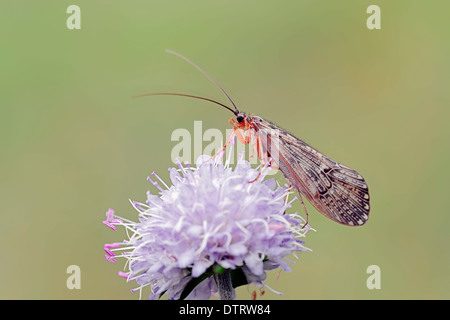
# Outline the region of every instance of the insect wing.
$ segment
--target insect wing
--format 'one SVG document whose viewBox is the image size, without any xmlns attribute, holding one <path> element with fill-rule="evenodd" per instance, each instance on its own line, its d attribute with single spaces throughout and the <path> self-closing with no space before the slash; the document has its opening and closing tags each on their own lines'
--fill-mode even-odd
<svg viewBox="0 0 450 320">
<path fill-rule="evenodd" d="M 299 193 L 305 196 L 312 205 L 321 213 L 327 217 L 341 224 L 353 226 L 363 225 L 368 219 L 370 208 L 368 187 L 363 177 L 356 171 L 332 160 L 296 137 L 264 119 L 256 116 L 252 118 L 256 136 L 261 147 L 273 160 L 279 167 L 284 176 L 295 186 Z"/>
</svg>

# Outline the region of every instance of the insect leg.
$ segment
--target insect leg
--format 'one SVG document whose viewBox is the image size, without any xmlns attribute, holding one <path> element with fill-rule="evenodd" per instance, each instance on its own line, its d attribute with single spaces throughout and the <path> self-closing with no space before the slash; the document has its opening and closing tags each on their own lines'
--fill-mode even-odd
<svg viewBox="0 0 450 320">
<path fill-rule="evenodd" d="M 219 154 L 224 151 L 234 137 L 233 133 L 230 133 L 227 139 L 227 140 L 221 149 L 209 159 L 207 160 L 209 161 L 216 157 Z"/>
<path fill-rule="evenodd" d="M 257 138 L 256 137 L 256 141 L 252 141 L 252 153 L 249 159 L 251 159 L 256 151 L 256 153 L 258 156 L 259 158 L 260 152 L 260 148 L 259 139 Z M 253 183 L 254 182 L 259 178 L 266 163 L 266 159 L 260 158 L 260 163 L 261 161 L 259 173 L 255 179 L 249 182 L 249 183 Z"/>
<path fill-rule="evenodd" d="M 244 133 L 244 137 L 241 133 L 237 127 L 236 126 L 232 129 L 234 129 L 236 135 L 242 144 L 244 144 L 244 145 L 249 143 L 249 139 L 247 137 L 246 133 Z"/>
<path fill-rule="evenodd" d="M 302 193 L 298 192 L 300 200 L 306 214 L 306 221 L 302 228 L 302 229 L 306 227 L 308 224 L 308 220 L 309 220 L 308 218 L 309 216 L 305 205 L 301 194 Z"/>
<path fill-rule="evenodd" d="M 259 141 L 257 138 L 255 142 L 254 140 L 255 140 L 254 136 L 251 142 L 252 144 L 252 152 L 249 158 L 249 162 L 250 161 L 254 158 L 253 157 L 255 154 L 255 152 L 260 160 L 262 159 L 259 156 L 259 151 L 258 149 L 259 145 Z M 249 139 L 250 141 L 250 136 Z"/>
<path fill-rule="evenodd" d="M 259 172 L 257 176 L 254 180 L 248 182 L 251 183 L 252 183 L 256 181 L 261 175 L 263 167 L 262 163 L 260 166 L 260 168 Z"/>
</svg>

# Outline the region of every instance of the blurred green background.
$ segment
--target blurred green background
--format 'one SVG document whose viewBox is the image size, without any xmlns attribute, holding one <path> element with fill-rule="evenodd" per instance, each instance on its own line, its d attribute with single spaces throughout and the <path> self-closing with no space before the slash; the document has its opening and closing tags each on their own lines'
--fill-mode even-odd
<svg viewBox="0 0 450 320">
<path fill-rule="evenodd" d="M 216 1 L 134 1 L 55 1 L 0 1 L 0 209 L 1 232 L 0 299 L 137 299 L 139 295 L 128 292 L 133 286 L 117 276 L 123 261 L 112 265 L 103 258 L 103 243 L 121 240 L 124 233 L 111 231 L 101 223 L 109 206 L 120 215 L 136 220 L 136 214 L 127 199 L 144 201 L 146 190 L 155 191 L 145 178 L 154 170 L 167 180 L 172 147 L 171 134 L 177 127 L 192 130 L 194 120 L 203 120 L 203 130 L 210 128 L 228 129 L 230 113 L 218 107 L 198 101 L 174 97 L 130 98 L 134 95 L 162 91 L 191 93 L 225 101 L 221 93 L 196 70 L 181 60 L 163 51 L 168 48 L 182 53 L 206 69 L 229 93 L 241 109 L 273 121 L 306 141 L 332 158 L 357 170 L 367 179 L 371 194 L 371 218 L 363 228 L 350 228 L 333 223 L 310 208 L 310 223 L 318 232 L 308 234 L 306 245 L 314 251 L 303 254 L 290 273 L 282 273 L 278 281 L 272 273 L 267 284 L 284 294 L 280 297 L 267 290 L 262 299 L 450 299 L 449 212 L 448 203 L 450 150 L 448 146 L 450 50 L 448 13 L 450 6 L 446 1 Z M 66 268 L 73 263 L 81 267 L 81 290 L 68 290 Z M 68 30 L 66 9 L 71 3 L 81 7 L 81 30 Z M 381 30 L 368 30 L 366 9 L 372 3 L 381 7 Z M 374 264 L 381 268 L 381 290 L 368 290 L 366 267 Z M 250 299 L 249 289 L 240 288 L 237 298 Z"/>
</svg>

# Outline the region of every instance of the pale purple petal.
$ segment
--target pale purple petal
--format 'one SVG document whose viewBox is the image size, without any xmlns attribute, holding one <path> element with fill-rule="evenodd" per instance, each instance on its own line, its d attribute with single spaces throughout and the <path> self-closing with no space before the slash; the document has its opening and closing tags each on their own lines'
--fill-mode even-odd
<svg viewBox="0 0 450 320">
<path fill-rule="evenodd" d="M 135 281 L 138 286 L 132 292 L 150 290 L 149 299 L 159 299 L 163 293 L 170 299 L 179 299 L 190 280 L 211 271 L 212 265 L 234 270 L 241 268 L 249 283 L 259 286 L 263 286 L 269 270 L 280 268 L 285 271 L 291 271 L 287 256 L 307 250 L 301 240 L 309 228 L 301 229 L 305 221 L 296 213 L 290 214 L 285 211 L 292 206 L 287 199 L 290 189 L 286 186 L 278 186 L 274 178 L 264 180 L 265 173 L 251 167 L 248 161 L 240 160 L 234 168 L 219 163 L 218 155 L 212 161 L 210 156 L 203 156 L 198 159 L 196 168 L 176 162 L 178 167 L 169 169 L 171 185 L 167 186 L 155 172 L 149 180 L 157 189 L 157 196 L 148 192 L 146 203 L 131 202 L 139 212 L 139 222 L 134 222 L 116 215 L 112 209 L 108 210 L 106 222 L 114 229 L 118 226 L 126 227 L 128 239 L 121 242 L 114 242 L 114 247 L 105 246 L 108 259 L 124 258 L 128 260 L 127 265 L 128 271 L 119 273 L 129 281 Z M 217 292 L 217 287 L 213 276 L 209 276 L 187 295 L 187 299 L 208 299 Z M 260 174 L 262 176 L 256 181 L 249 183 Z"/>
</svg>

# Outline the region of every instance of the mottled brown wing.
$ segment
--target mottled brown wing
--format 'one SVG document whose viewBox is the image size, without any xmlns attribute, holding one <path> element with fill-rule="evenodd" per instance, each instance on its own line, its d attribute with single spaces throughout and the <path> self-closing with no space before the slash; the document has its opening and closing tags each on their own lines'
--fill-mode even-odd
<svg viewBox="0 0 450 320">
<path fill-rule="evenodd" d="M 356 171 L 332 160 L 296 137 L 264 119 L 256 116 L 252 118 L 257 138 L 262 148 L 278 165 L 283 174 L 301 194 L 305 196 L 316 209 L 325 216 L 341 224 L 353 226 L 363 225 L 368 220 L 370 208 L 368 187 L 363 177 Z"/>
</svg>

